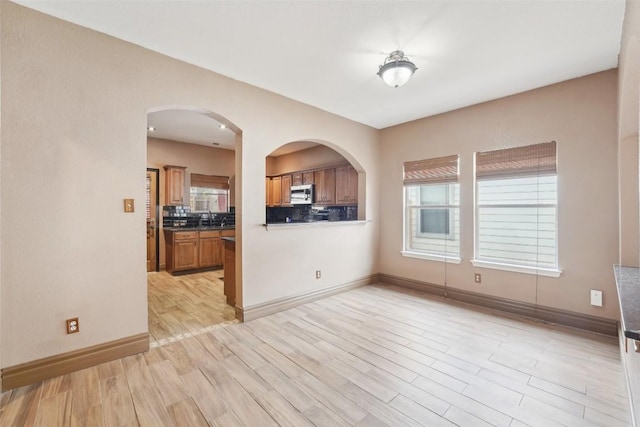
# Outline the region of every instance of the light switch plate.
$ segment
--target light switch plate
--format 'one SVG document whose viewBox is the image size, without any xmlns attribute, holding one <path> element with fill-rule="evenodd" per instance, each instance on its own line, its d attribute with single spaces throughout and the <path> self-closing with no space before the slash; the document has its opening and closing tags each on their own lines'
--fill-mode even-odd
<svg viewBox="0 0 640 427">
<path fill-rule="evenodd" d="M 602 291 L 598 290 L 591 290 L 591 296 L 590 301 L 591 305 L 595 306 L 602 307 Z"/>
<path fill-rule="evenodd" d="M 124 212 L 126 213 L 130 213 L 134 212 L 134 199 L 124 199 Z"/>
</svg>

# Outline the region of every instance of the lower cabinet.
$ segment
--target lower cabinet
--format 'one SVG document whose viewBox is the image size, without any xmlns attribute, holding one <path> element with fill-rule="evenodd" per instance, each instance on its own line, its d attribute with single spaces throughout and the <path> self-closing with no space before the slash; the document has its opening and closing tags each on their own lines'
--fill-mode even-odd
<svg viewBox="0 0 640 427">
<path fill-rule="evenodd" d="M 235 289 L 235 240 L 224 240 L 224 255 L 225 259 L 224 270 L 224 293 L 228 304 L 235 307 L 236 300 Z"/>
<path fill-rule="evenodd" d="M 200 231 L 199 250 L 199 267 L 202 268 L 222 265 L 222 243 L 220 238 L 221 234 L 220 231 Z"/>
<path fill-rule="evenodd" d="M 167 259 L 172 262 L 172 271 L 180 271 L 198 268 L 199 263 L 198 244 L 198 232 L 173 232 L 172 256 Z"/>
<path fill-rule="evenodd" d="M 224 265 L 224 248 L 221 236 L 231 237 L 235 236 L 235 230 L 205 230 L 203 231 L 165 231 L 166 253 L 167 265 L 166 269 L 170 273 L 220 266 Z"/>
</svg>

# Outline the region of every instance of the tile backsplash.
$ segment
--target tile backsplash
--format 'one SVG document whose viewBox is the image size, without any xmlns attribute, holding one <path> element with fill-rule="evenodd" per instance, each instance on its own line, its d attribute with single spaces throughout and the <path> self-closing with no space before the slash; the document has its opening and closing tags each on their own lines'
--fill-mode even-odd
<svg viewBox="0 0 640 427">
<path fill-rule="evenodd" d="M 235 212 L 221 213 L 211 213 L 191 212 L 190 206 L 178 206 L 163 206 L 163 227 L 184 227 L 213 226 L 235 226 Z"/>
</svg>

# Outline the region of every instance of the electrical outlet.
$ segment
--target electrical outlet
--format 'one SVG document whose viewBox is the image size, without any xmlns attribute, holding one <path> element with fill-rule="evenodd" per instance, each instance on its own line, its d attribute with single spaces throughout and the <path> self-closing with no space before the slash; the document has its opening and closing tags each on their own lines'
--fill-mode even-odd
<svg viewBox="0 0 640 427">
<path fill-rule="evenodd" d="M 474 277 L 475 283 L 481 283 L 481 274 L 479 273 L 475 273 Z"/>
<path fill-rule="evenodd" d="M 602 307 L 602 291 L 598 290 L 591 290 L 590 293 L 591 296 L 590 301 L 591 305 L 595 306 Z"/>
<path fill-rule="evenodd" d="M 79 332 L 79 322 L 78 318 L 70 318 L 72 319 L 67 319 L 66 322 L 67 334 L 70 334 Z"/>
<path fill-rule="evenodd" d="M 316 279 L 320 279 L 321 277 L 321 270 L 316 270 Z"/>
</svg>

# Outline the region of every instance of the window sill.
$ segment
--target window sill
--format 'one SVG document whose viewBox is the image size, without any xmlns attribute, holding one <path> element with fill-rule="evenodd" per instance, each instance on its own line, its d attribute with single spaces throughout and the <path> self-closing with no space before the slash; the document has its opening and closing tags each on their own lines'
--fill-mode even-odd
<svg viewBox="0 0 640 427">
<path fill-rule="evenodd" d="M 415 252 L 405 251 L 401 251 L 402 256 L 407 257 L 420 259 L 424 259 L 434 261 L 443 262 L 447 263 L 460 264 L 462 260 L 459 258 L 450 257 L 428 254 Z"/>
<path fill-rule="evenodd" d="M 469 261 L 476 267 L 487 268 L 521 273 L 535 275 L 558 278 L 561 275 L 562 271 L 557 269 L 541 268 L 517 265 L 493 262 L 478 260 L 474 259 Z"/>
</svg>

